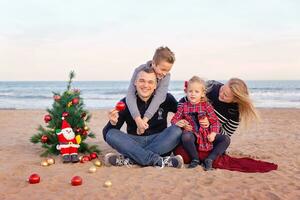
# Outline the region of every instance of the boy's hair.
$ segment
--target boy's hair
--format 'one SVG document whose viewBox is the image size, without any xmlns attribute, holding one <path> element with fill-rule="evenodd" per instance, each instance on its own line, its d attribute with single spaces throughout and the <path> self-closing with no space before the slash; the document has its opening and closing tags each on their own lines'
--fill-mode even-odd
<svg viewBox="0 0 300 200">
<path fill-rule="evenodd" d="M 189 84 L 197 82 L 198 83 L 202 85 L 203 85 L 204 89 L 204 98 L 201 99 L 201 102 L 203 102 L 207 101 L 206 92 L 206 84 L 205 80 L 197 76 L 194 76 L 190 79 L 189 80 L 187 85 L 187 89 Z"/>
<path fill-rule="evenodd" d="M 153 60 L 154 64 L 159 64 L 159 62 L 163 61 L 167 61 L 169 63 L 173 64 L 175 61 L 175 55 L 168 47 L 164 47 L 162 46 L 158 48 L 157 48 L 153 57 Z"/>
</svg>

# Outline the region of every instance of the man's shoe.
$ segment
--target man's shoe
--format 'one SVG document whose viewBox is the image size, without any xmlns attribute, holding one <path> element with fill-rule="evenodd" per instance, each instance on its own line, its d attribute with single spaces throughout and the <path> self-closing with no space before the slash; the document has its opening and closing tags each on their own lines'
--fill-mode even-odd
<svg viewBox="0 0 300 200">
<path fill-rule="evenodd" d="M 162 163 L 161 168 L 167 167 L 182 168 L 184 164 L 183 159 L 180 155 L 175 155 L 177 156 L 171 156 L 163 157 L 162 159 Z"/>
<path fill-rule="evenodd" d="M 63 158 L 62 156 L 63 163 L 69 163 L 73 160 L 71 160 L 71 156 L 69 155 L 63 155 Z"/>
<path fill-rule="evenodd" d="M 124 165 L 128 167 L 132 167 L 130 166 L 134 163 L 132 163 L 129 158 L 124 158 L 124 156 L 116 153 L 109 153 L 105 155 L 104 162 L 106 166 L 124 166 Z"/>
</svg>

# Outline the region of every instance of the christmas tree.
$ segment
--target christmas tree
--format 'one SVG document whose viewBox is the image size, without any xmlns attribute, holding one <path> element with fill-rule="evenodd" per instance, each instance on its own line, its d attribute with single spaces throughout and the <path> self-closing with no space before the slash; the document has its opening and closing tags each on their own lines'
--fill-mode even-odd
<svg viewBox="0 0 300 200">
<path fill-rule="evenodd" d="M 47 125 L 45 128 L 41 124 L 38 128 L 38 133 L 32 136 L 30 140 L 33 143 L 41 143 L 45 151 L 39 156 L 45 157 L 51 154 L 57 155 L 61 152 L 57 148 L 59 144 L 58 135 L 57 135 L 61 130 L 63 121 L 66 121 L 70 126 L 75 134 L 78 145 L 79 143 L 78 153 L 88 153 L 95 152 L 100 153 L 96 145 L 92 145 L 90 146 L 83 141 L 88 137 L 95 138 L 95 136 L 89 129 L 87 125 L 91 118 L 91 115 L 84 107 L 83 99 L 80 96 L 80 89 L 71 89 L 72 82 L 75 75 L 74 71 L 71 71 L 69 75 L 69 80 L 67 86 L 67 90 L 61 94 L 57 92 L 53 92 L 54 96 L 53 97 L 54 101 L 52 105 L 52 109 L 47 109 L 48 114 L 44 116 L 44 120 Z"/>
</svg>

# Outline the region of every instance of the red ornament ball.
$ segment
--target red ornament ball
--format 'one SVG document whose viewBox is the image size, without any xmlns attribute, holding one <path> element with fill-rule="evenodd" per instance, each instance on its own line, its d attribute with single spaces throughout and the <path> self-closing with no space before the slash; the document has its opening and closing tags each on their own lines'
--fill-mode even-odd
<svg viewBox="0 0 300 200">
<path fill-rule="evenodd" d="M 36 184 L 40 182 L 40 176 L 38 174 L 34 173 L 35 174 L 30 175 L 27 181 L 31 184 Z"/>
<path fill-rule="evenodd" d="M 79 102 L 79 98 L 75 98 L 73 99 L 72 100 L 73 105 L 74 104 L 78 104 Z"/>
<path fill-rule="evenodd" d="M 92 159 L 96 159 L 98 156 L 96 152 L 92 152 L 90 155 L 91 160 Z"/>
<path fill-rule="evenodd" d="M 76 131 L 78 133 L 82 133 L 82 128 L 77 128 Z"/>
<path fill-rule="evenodd" d="M 63 112 L 62 115 L 64 117 L 68 117 L 69 115 L 69 113 L 67 112 Z"/>
<path fill-rule="evenodd" d="M 48 139 L 49 138 L 45 135 L 44 134 L 41 138 L 41 142 L 43 143 L 47 143 Z"/>
<path fill-rule="evenodd" d="M 80 161 L 81 163 L 85 163 L 91 160 L 90 157 L 90 156 L 85 155 L 85 157 L 84 155 Z"/>
<path fill-rule="evenodd" d="M 115 108 L 117 111 L 121 111 L 125 110 L 126 106 L 124 102 L 121 101 L 117 103 L 115 107 Z"/>
<path fill-rule="evenodd" d="M 85 131 L 85 129 L 82 133 L 83 136 L 87 136 L 88 135 L 88 131 Z"/>
<path fill-rule="evenodd" d="M 72 187 L 73 186 L 77 186 L 82 185 L 82 181 L 83 182 L 81 177 L 79 176 L 74 176 L 71 180 Z"/>
<path fill-rule="evenodd" d="M 52 117 L 48 114 L 49 115 L 45 115 L 44 118 L 45 123 L 47 123 L 52 120 Z"/>
<path fill-rule="evenodd" d="M 60 95 L 54 95 L 53 98 L 55 101 L 60 101 L 61 97 Z"/>
</svg>

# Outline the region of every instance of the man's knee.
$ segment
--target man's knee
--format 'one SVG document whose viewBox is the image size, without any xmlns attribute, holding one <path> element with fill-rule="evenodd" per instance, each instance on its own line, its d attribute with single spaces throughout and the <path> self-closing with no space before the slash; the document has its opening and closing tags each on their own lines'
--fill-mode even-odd
<svg viewBox="0 0 300 200">
<path fill-rule="evenodd" d="M 107 132 L 106 137 L 106 142 L 111 145 L 116 143 L 118 140 L 118 134 L 117 129 L 111 129 Z"/>
<path fill-rule="evenodd" d="M 169 130 L 171 133 L 172 134 L 175 136 L 180 137 L 181 137 L 182 132 L 181 128 L 175 125 L 171 125 L 169 128 Z"/>
<path fill-rule="evenodd" d="M 231 142 L 231 140 L 229 136 L 228 135 L 224 135 L 224 143 L 225 143 L 229 146 Z"/>
</svg>

